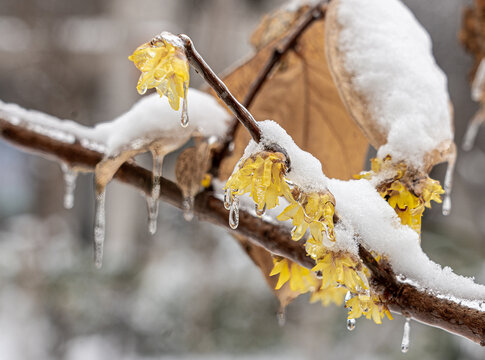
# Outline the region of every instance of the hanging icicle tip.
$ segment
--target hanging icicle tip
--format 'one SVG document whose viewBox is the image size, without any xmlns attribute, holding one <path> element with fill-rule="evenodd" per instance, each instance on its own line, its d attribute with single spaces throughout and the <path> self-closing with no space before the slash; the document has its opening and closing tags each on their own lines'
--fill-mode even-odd
<svg viewBox="0 0 485 360">
<path fill-rule="evenodd" d="M 176 36 L 168 32 L 164 32 L 154 38 L 149 42 L 138 47 L 129 58 L 142 73 L 138 79 L 137 89 L 140 94 L 144 94 L 148 89 L 155 88 L 161 97 L 167 96 L 170 105 L 174 110 L 178 111 L 180 97 L 185 101 L 189 82 L 189 64 L 187 59 L 182 41 Z M 182 107 L 185 111 L 182 115 L 182 125 L 187 127 L 188 121 L 186 113 L 186 107 L 183 103 Z"/>
</svg>

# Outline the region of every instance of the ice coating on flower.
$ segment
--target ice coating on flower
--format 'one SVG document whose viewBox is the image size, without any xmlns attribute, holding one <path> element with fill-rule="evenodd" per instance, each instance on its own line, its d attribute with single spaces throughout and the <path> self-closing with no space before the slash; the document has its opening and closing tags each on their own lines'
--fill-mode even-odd
<svg viewBox="0 0 485 360">
<path fill-rule="evenodd" d="M 378 158 L 371 159 L 371 172 L 362 173 L 356 177 L 361 178 L 365 178 L 373 182 L 381 196 L 386 199 L 391 206 L 395 210 L 403 225 L 407 225 L 420 234 L 421 228 L 421 220 L 424 210 L 431 207 L 431 201 L 442 203 L 440 195 L 445 193 L 438 181 L 430 178 L 426 175 L 420 174 L 413 170 L 403 162 L 393 163 L 391 156 L 386 156 L 383 160 Z"/>
<path fill-rule="evenodd" d="M 311 294 L 310 303 L 314 303 L 320 301 L 323 306 L 327 306 L 333 303 L 339 306 L 343 304 L 344 300 L 347 290 L 343 287 L 329 287 L 327 288 L 319 289 Z"/>
<path fill-rule="evenodd" d="M 314 239 L 321 243 L 325 234 L 331 241 L 335 241 L 334 226 L 333 221 L 335 200 L 331 194 L 327 192 L 323 194 L 317 193 L 303 194 L 298 194 L 298 189 L 294 190 L 296 200 L 291 201 L 290 205 L 276 218 L 281 221 L 292 220 L 294 228 L 292 231 L 292 237 L 295 241 L 301 239 L 309 228 Z"/>
<path fill-rule="evenodd" d="M 378 296 L 374 295 L 359 294 L 346 301 L 346 307 L 350 309 L 348 315 L 348 319 L 357 319 L 364 315 L 367 319 L 371 319 L 377 324 L 382 324 L 382 319 L 386 316 L 391 320 L 394 318 L 391 315 L 389 310 L 386 305 Z"/>
<path fill-rule="evenodd" d="M 142 73 L 138 79 L 137 89 L 140 94 L 144 94 L 148 89 L 155 88 L 160 96 L 166 95 L 170 105 L 176 112 L 179 108 L 179 102 L 180 98 L 184 99 L 189 82 L 189 65 L 183 49 L 183 45 L 176 41 L 177 38 L 168 33 L 162 33 L 151 41 L 138 47 L 129 58 Z"/>
<path fill-rule="evenodd" d="M 289 186 L 284 179 L 284 175 L 286 171 L 285 159 L 283 155 L 279 153 L 262 152 L 254 156 L 247 158 L 242 164 L 231 176 L 226 183 L 224 190 L 229 189 L 229 197 L 237 196 L 248 193 L 258 207 L 261 212 L 264 208 L 271 209 L 279 204 L 279 197 L 284 195 L 288 200 L 292 198 Z"/>
</svg>

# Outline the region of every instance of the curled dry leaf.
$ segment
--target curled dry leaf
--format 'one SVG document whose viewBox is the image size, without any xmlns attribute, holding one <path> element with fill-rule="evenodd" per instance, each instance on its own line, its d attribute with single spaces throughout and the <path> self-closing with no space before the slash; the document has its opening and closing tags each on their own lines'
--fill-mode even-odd
<svg viewBox="0 0 485 360">
<path fill-rule="evenodd" d="M 377 149 L 389 142 L 389 129 L 385 129 L 378 121 L 378 111 L 372 110 L 377 107 L 372 97 L 368 94 L 359 90 L 357 84 L 357 77 L 362 77 L 370 74 L 372 70 L 365 69 L 370 73 L 360 73 L 356 74 L 351 72 L 347 66 L 348 62 L 346 56 L 349 50 L 346 46 L 349 43 L 348 34 L 346 34 L 346 44 L 343 44 L 343 38 L 342 33 L 347 27 L 348 22 L 342 23 L 339 20 L 339 8 L 345 1 L 340 0 L 330 1 L 326 16 L 326 28 L 325 35 L 326 51 L 329 67 L 343 101 L 348 111 L 352 117 L 359 125 L 371 144 Z M 422 169 L 429 173 L 433 166 L 439 163 L 447 161 L 453 164 L 456 153 L 455 144 L 451 133 L 451 137 L 443 139 L 435 148 L 421 155 L 423 164 Z M 450 125 L 443 122 L 443 126 L 450 126 L 453 134 L 453 106 L 449 101 Z M 393 53 L 394 49 L 389 48 L 389 54 Z M 391 39 L 392 33 L 385 39 Z M 396 43 L 401 39 L 396 38 Z M 389 46 L 388 42 L 384 46 Z M 416 34 L 411 35 L 416 37 Z"/>
</svg>

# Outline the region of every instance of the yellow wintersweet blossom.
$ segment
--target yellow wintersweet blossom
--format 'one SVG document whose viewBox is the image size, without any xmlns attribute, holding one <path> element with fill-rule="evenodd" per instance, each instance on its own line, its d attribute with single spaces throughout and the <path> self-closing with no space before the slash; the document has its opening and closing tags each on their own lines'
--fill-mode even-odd
<svg viewBox="0 0 485 360">
<path fill-rule="evenodd" d="M 388 156 L 383 159 L 374 158 L 371 162 L 371 171 L 358 175 L 357 178 L 363 178 L 370 179 L 375 176 L 381 174 L 387 174 L 392 179 L 383 181 L 377 188 L 382 197 L 386 199 L 390 205 L 394 208 L 403 225 L 407 225 L 420 234 L 421 228 L 421 218 L 425 207 L 431 208 L 431 200 L 441 203 L 442 201 L 440 197 L 444 192 L 439 182 L 426 176 L 416 179 L 416 173 L 409 170 L 406 164 L 402 162 L 397 163 L 393 163 L 391 157 Z"/>
<path fill-rule="evenodd" d="M 283 221 L 292 219 L 294 227 L 292 231 L 292 237 L 295 241 L 301 239 L 309 227 L 312 237 L 320 243 L 323 241 L 323 233 L 325 232 L 331 241 L 335 241 L 333 217 L 335 212 L 335 200 L 332 194 L 327 193 L 308 193 L 310 194 L 301 193 L 297 201 L 293 201 L 276 219 Z"/>
<path fill-rule="evenodd" d="M 376 295 L 359 294 L 346 301 L 346 307 L 350 309 L 348 315 L 348 319 L 355 319 L 360 318 L 363 314 L 367 319 L 371 319 L 377 324 L 381 324 L 383 319 L 386 315 L 391 321 L 393 318 L 386 304 Z"/>
<path fill-rule="evenodd" d="M 326 250 L 325 254 L 316 259 L 316 266 L 311 270 L 315 272 L 321 272 L 322 276 L 322 282 L 321 289 L 337 286 L 344 286 L 345 288 L 354 292 L 359 292 L 369 288 L 368 282 L 364 273 L 360 271 L 361 265 L 359 261 L 352 255 L 341 251 L 337 252 Z M 307 251 L 312 257 L 312 253 L 309 252 L 307 247 Z"/>
<path fill-rule="evenodd" d="M 334 286 L 323 289 L 320 289 L 312 293 L 310 299 L 310 303 L 314 303 L 320 301 L 323 306 L 327 306 L 333 303 L 339 306 L 343 304 L 347 290 L 343 287 Z"/>
<path fill-rule="evenodd" d="M 277 290 L 281 288 L 285 283 L 289 281 L 290 287 L 291 290 L 302 294 L 310 291 L 314 291 L 318 286 L 318 281 L 313 273 L 309 270 L 297 264 L 292 262 L 290 267 L 287 259 L 276 257 L 273 260 L 274 267 L 269 276 L 279 275 L 278 283 L 275 288 Z"/>
<path fill-rule="evenodd" d="M 179 108 L 179 98 L 185 98 L 189 82 L 189 65 L 183 49 L 175 45 L 163 38 L 163 36 L 158 36 L 148 43 L 139 46 L 129 58 L 141 72 L 137 85 L 137 89 L 140 94 L 144 94 L 148 89 L 155 88 L 160 96 L 166 95 L 170 105 L 176 112 Z"/>
<path fill-rule="evenodd" d="M 254 156 L 248 158 L 244 162 L 231 176 L 226 183 L 224 189 L 230 192 L 230 196 L 241 195 L 250 192 L 250 196 L 257 205 L 258 210 L 262 211 L 273 208 L 279 204 L 279 197 L 283 196 L 290 200 L 292 199 L 291 191 L 284 178 L 286 172 L 285 157 L 282 153 L 262 152 Z"/>
</svg>

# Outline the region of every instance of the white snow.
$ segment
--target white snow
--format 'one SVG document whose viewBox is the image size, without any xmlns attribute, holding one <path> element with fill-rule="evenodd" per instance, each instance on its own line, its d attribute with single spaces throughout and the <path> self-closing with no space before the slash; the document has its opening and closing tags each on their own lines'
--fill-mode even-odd
<svg viewBox="0 0 485 360">
<path fill-rule="evenodd" d="M 181 137 L 196 133 L 208 137 L 212 136 L 223 137 L 226 133 L 227 127 L 232 117 L 211 95 L 189 87 L 187 98 L 188 106 L 189 125 L 185 128 L 181 127 L 180 122 L 181 115 L 180 111 L 175 111 L 170 107 L 166 97 L 162 98 L 156 93 L 144 97 L 140 100 L 128 111 L 110 122 L 98 124 L 93 130 L 96 138 L 106 138 L 107 155 L 115 155 L 125 146 L 129 144 L 140 147 L 162 136 Z"/>
<path fill-rule="evenodd" d="M 328 179 L 323 173 L 320 161 L 309 153 L 300 149 L 294 142 L 284 129 L 275 122 L 271 120 L 257 122 L 262 132 L 262 137 L 260 143 L 258 144 L 252 140 L 249 143 L 242 158 L 245 159 L 252 155 L 265 150 L 274 143 L 286 150 L 291 163 L 291 168 L 286 177 L 290 181 L 297 185 L 304 190 L 310 192 L 323 192 L 327 190 L 326 183 Z"/>
<path fill-rule="evenodd" d="M 449 266 L 443 268 L 428 258 L 421 248 L 418 234 L 409 227 L 402 225 L 395 212 L 366 179 L 346 181 L 328 179 L 328 187 L 335 197 L 336 201 L 336 211 L 346 222 L 347 227 L 352 226 L 354 234 L 358 234 L 362 242 L 372 250 L 387 256 L 395 273 L 403 275 L 429 291 L 435 292 L 447 297 L 472 300 L 479 299 L 485 299 L 485 286 L 474 283 L 473 279 L 456 275 Z"/>
<path fill-rule="evenodd" d="M 372 116 L 387 135 L 387 143 L 379 149 L 378 154 L 381 158 L 389 154 L 396 160 L 404 160 L 419 168 L 422 164 L 424 154 L 434 149 L 443 141 L 453 138 L 446 77 L 433 58 L 431 41 L 427 32 L 417 21 L 412 13 L 398 0 L 339 0 L 337 11 L 337 20 L 341 26 L 339 49 L 344 55 L 344 65 L 347 71 L 352 77 L 352 86 L 363 95 Z"/>
<path fill-rule="evenodd" d="M 145 96 L 134 105 L 130 110 L 111 121 L 99 124 L 93 128 L 86 127 L 69 120 L 62 121 L 55 117 L 33 110 L 27 110 L 15 104 L 8 104 L 0 101 L 0 116 L 16 125 L 24 124 L 29 129 L 57 140 L 73 144 L 78 139 L 82 145 L 90 149 L 111 155 L 115 155 L 126 146 L 141 148 L 144 144 L 149 143 L 164 135 L 168 135 L 172 137 L 188 137 L 193 134 L 198 134 L 208 137 L 214 136 L 223 138 L 232 116 L 210 95 L 195 89 L 188 89 L 188 106 L 189 124 L 188 128 L 182 128 L 180 124 L 181 114 L 170 107 L 166 98 L 161 98 L 156 94 Z"/>
</svg>

